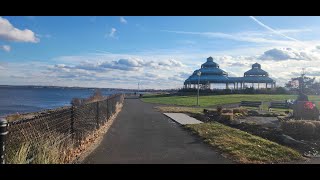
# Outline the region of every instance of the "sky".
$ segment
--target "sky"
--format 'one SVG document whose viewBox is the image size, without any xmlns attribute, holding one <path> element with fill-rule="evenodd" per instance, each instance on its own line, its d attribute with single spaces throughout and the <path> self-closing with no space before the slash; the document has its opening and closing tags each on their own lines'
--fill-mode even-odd
<svg viewBox="0 0 320 180">
<path fill-rule="evenodd" d="M 112 88 L 138 88 L 138 82 L 143 89 L 158 89 L 181 88 L 185 79 L 189 77 L 210 56 L 231 76 L 243 76 L 244 72 L 250 69 L 252 64 L 257 62 L 269 73 L 270 77 L 277 81 L 277 86 L 282 86 L 292 78 L 298 76 L 304 67 L 308 76 L 315 77 L 320 81 L 320 17 L 313 16 L 174 16 L 35 16 L 0 16 L 0 85 L 43 85 Z"/>
</svg>

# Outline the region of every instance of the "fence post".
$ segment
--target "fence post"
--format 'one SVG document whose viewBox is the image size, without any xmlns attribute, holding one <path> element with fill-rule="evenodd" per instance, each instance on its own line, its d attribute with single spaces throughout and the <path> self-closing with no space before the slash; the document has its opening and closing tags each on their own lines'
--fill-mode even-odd
<svg viewBox="0 0 320 180">
<path fill-rule="evenodd" d="M 109 100 L 108 102 L 109 98 L 106 99 L 107 109 L 107 121 L 106 119 L 107 123 L 109 119 L 109 113 L 110 115 L 109 110 Z"/>
<path fill-rule="evenodd" d="M 70 131 L 72 140 L 74 140 L 74 118 L 75 114 L 74 116 L 75 110 L 74 112 L 75 107 L 73 106 L 71 106 L 71 116 L 70 127 Z"/>
<path fill-rule="evenodd" d="M 99 101 L 97 101 L 96 106 L 96 114 L 97 126 L 97 130 L 99 127 Z"/>
<path fill-rule="evenodd" d="M 8 133 L 7 129 L 8 123 L 6 119 L 4 118 L 0 118 L 0 164 L 5 164 L 5 150 L 6 136 Z"/>
</svg>

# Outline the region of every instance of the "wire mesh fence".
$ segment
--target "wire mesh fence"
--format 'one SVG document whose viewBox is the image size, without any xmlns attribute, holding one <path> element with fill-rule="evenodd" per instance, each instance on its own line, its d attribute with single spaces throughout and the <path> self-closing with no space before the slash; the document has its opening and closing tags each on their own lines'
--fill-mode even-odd
<svg viewBox="0 0 320 180">
<path fill-rule="evenodd" d="M 65 145 L 72 144 L 75 146 L 79 146 L 80 142 L 102 125 L 116 112 L 117 105 L 123 103 L 124 99 L 124 95 L 120 94 L 110 96 L 103 100 L 86 104 L 79 106 L 73 106 L 51 112 L 46 114 L 42 114 L 32 118 L 24 120 L 9 122 L 8 129 L 9 132 L 6 138 L 6 158 L 9 163 L 14 156 L 21 156 L 21 147 L 25 143 L 32 144 L 29 148 L 26 156 L 30 156 L 29 159 L 32 160 L 33 154 L 40 148 L 35 148 L 45 145 L 49 147 L 55 145 Z"/>
</svg>

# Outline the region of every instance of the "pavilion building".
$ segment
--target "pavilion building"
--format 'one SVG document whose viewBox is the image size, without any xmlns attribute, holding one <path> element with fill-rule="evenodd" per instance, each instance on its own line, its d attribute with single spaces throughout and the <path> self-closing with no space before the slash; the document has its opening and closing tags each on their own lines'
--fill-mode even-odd
<svg viewBox="0 0 320 180">
<path fill-rule="evenodd" d="M 243 77 L 228 77 L 228 73 L 221 69 L 218 64 L 214 62 L 212 57 L 209 57 L 205 63 L 201 65 L 200 69 L 194 71 L 192 75 L 187 79 L 185 80 L 184 84 L 184 88 L 197 88 L 199 83 L 200 88 L 205 89 L 244 89 L 248 87 L 252 87 L 256 89 L 269 88 L 275 88 L 276 82 L 270 78 L 268 72 L 261 69 L 261 65 L 257 63 L 253 64 L 251 69 L 245 72 Z"/>
</svg>

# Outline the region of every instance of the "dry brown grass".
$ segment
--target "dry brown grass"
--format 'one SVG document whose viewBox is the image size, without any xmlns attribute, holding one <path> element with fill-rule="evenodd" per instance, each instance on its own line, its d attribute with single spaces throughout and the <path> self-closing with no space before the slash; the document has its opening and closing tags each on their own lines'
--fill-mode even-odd
<svg viewBox="0 0 320 180">
<path fill-rule="evenodd" d="M 12 115 L 8 115 L 6 118 L 7 121 L 10 122 L 18 120 L 23 118 L 23 115 L 19 114 L 10 114 Z"/>
<path fill-rule="evenodd" d="M 301 160 L 304 158 L 298 152 L 290 148 L 280 145 L 276 143 L 234 128 L 232 128 L 216 122 L 206 123 L 186 125 L 186 127 L 205 139 L 206 142 L 215 147 L 227 156 L 240 163 L 253 163 L 257 164 L 274 163 L 280 163 L 293 161 L 297 160 Z"/>
<path fill-rule="evenodd" d="M 244 108 L 234 108 L 233 111 L 234 115 L 235 114 L 239 113 L 243 115 L 247 115 L 248 114 L 248 110 Z"/>
<path fill-rule="evenodd" d="M 233 109 L 223 109 L 221 112 L 224 114 L 230 113 L 233 114 Z"/>
<path fill-rule="evenodd" d="M 224 113 L 220 115 L 221 119 L 225 121 L 232 122 L 234 119 L 234 115 L 231 113 Z"/>
<path fill-rule="evenodd" d="M 187 107 L 183 107 L 167 106 L 160 106 L 154 107 L 162 112 L 175 113 L 191 113 L 202 114 L 203 112 L 203 108 L 197 108 Z"/>
<path fill-rule="evenodd" d="M 116 103 L 116 112 L 112 114 L 108 122 L 103 125 L 101 125 L 99 129 L 95 131 L 85 139 L 81 142 L 79 146 L 75 146 L 71 139 L 70 135 L 63 134 L 56 132 L 45 133 L 37 131 L 33 128 L 32 133 L 36 139 L 27 137 L 18 144 L 13 144 L 16 146 L 10 146 L 7 149 L 7 154 L 6 159 L 7 163 L 12 164 L 58 164 L 73 163 L 77 159 L 85 152 L 89 149 L 91 145 L 95 143 L 97 140 L 101 139 L 103 135 L 107 130 L 110 125 L 120 111 L 122 107 L 123 103 Z"/>
<path fill-rule="evenodd" d="M 56 133 L 52 133 L 44 137 L 39 138 L 35 141 L 29 140 L 30 141 L 25 141 L 18 146 L 14 148 L 9 148 L 7 151 L 7 162 L 10 164 L 59 164 L 64 163 L 68 155 L 67 151 L 72 148 L 73 144 L 71 141 L 61 134 Z"/>
<path fill-rule="evenodd" d="M 291 120 L 287 121 L 282 121 L 281 124 L 281 128 L 284 132 L 286 134 L 295 138 L 302 139 L 316 138 L 320 138 L 320 121 L 306 120 Z"/>
</svg>

